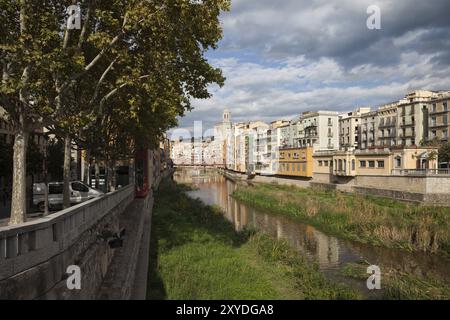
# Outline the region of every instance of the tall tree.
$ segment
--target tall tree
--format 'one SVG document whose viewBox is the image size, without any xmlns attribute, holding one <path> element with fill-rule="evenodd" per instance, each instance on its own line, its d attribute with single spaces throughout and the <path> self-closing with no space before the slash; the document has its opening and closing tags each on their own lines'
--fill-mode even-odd
<svg viewBox="0 0 450 320">
<path fill-rule="evenodd" d="M 190 98 L 209 98 L 208 85 L 215 83 L 222 85 L 224 80 L 220 70 L 211 67 L 204 57 L 206 50 L 216 47 L 222 32 L 219 21 L 221 11 L 229 9 L 229 0 L 206 0 L 202 1 L 178 0 L 120 0 L 116 1 L 96 0 L 80 1 L 83 20 L 81 30 L 70 30 L 63 28 L 66 16 L 66 7 L 76 1 L 43 0 L 38 2 L 30 0 L 0 0 L 0 21 L 5 28 L 0 31 L 2 40 L 0 58 L 3 72 L 2 76 L 1 103 L 11 115 L 17 128 L 14 150 L 14 185 L 11 223 L 19 223 L 25 220 L 25 204 L 26 148 L 28 136 L 35 126 L 46 125 L 65 141 L 64 202 L 68 205 L 68 181 L 70 174 L 70 147 L 72 139 L 82 147 L 112 150 L 104 157 L 111 159 L 118 158 L 115 147 L 127 145 L 124 141 L 133 140 L 143 144 L 154 144 L 163 131 L 176 124 L 176 118 L 191 109 Z M 95 136 L 100 124 L 109 130 L 106 137 Z"/>
</svg>

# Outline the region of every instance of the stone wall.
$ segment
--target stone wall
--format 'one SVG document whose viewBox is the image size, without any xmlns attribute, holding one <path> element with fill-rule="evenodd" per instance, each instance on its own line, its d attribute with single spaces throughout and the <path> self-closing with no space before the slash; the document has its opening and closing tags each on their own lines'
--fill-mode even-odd
<svg viewBox="0 0 450 320">
<path fill-rule="evenodd" d="M 404 201 L 415 202 L 431 205 L 437 205 L 450 206 L 450 176 L 446 175 L 432 176 L 376 176 L 370 175 L 366 176 L 362 175 L 355 177 L 335 177 L 329 174 L 315 172 L 312 181 L 286 178 L 274 177 L 257 176 L 248 181 L 259 183 L 276 183 L 284 185 L 291 185 L 304 188 L 309 187 L 316 187 L 345 192 L 355 192 L 391 198 Z M 227 176 L 231 174 L 225 171 Z"/>
<path fill-rule="evenodd" d="M 39 219 L 19 225 L 0 228 L 0 299 L 93 299 L 106 274 L 114 253 L 108 244 L 110 234 L 119 231 L 119 215 L 124 212 L 134 199 L 134 187 L 130 185 L 117 191 L 79 205 Z M 82 290 L 68 290 L 66 283 L 67 276 L 66 271 L 69 265 L 76 265 L 81 268 Z"/>
<path fill-rule="evenodd" d="M 248 181 L 259 183 L 276 183 L 282 185 L 294 186 L 302 188 L 306 188 L 310 186 L 310 181 L 308 180 L 302 180 L 294 178 L 293 179 L 277 177 L 261 176 L 256 176 L 252 179 Z"/>
</svg>

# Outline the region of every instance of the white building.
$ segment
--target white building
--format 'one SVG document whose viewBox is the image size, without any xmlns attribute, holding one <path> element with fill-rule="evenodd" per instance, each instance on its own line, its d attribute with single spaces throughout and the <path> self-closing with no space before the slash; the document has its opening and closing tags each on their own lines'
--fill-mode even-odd
<svg viewBox="0 0 450 320">
<path fill-rule="evenodd" d="M 317 112 L 306 112 L 302 114 L 299 121 L 302 126 L 299 130 L 301 130 L 297 139 L 298 141 L 298 147 L 312 147 L 316 150 L 337 150 L 339 147 L 339 118 L 337 112 L 327 111 L 319 111 Z"/>
<path fill-rule="evenodd" d="M 362 107 L 364 108 L 359 108 L 354 111 L 340 115 L 339 118 L 339 146 L 341 150 L 358 149 L 360 140 L 359 133 L 359 127 L 361 123 L 361 116 L 370 112 L 372 108 L 368 107 Z"/>
</svg>

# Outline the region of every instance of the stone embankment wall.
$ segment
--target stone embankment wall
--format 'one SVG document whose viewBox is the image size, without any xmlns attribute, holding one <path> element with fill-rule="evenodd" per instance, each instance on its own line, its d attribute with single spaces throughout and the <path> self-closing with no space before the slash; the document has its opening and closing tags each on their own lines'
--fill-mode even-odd
<svg viewBox="0 0 450 320">
<path fill-rule="evenodd" d="M 134 186 L 131 185 L 117 191 L 60 212 L 19 225 L 0 228 L 0 299 L 92 299 L 106 274 L 114 253 L 108 242 L 113 234 L 118 232 L 120 228 L 119 217 L 129 206 L 134 201 Z M 73 265 L 79 266 L 81 270 L 81 290 L 68 290 L 67 285 L 67 268 Z"/>
<path fill-rule="evenodd" d="M 329 174 L 317 175 L 311 180 L 306 180 L 283 178 L 280 177 L 256 176 L 248 180 L 246 175 L 221 169 L 219 170 L 228 178 L 235 181 L 244 181 L 256 183 L 275 183 L 283 185 L 290 185 L 302 188 L 313 187 L 325 188 L 345 192 L 353 192 L 391 198 L 404 201 L 420 203 L 427 205 L 450 206 L 450 176 L 446 175 L 426 176 L 365 176 L 361 175 L 347 181 L 341 180 L 337 183 L 331 179 Z"/>
</svg>

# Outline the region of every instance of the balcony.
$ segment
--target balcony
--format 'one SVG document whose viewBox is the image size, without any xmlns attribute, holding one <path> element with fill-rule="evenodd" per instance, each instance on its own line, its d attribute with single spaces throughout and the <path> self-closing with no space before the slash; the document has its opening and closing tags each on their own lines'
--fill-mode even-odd
<svg viewBox="0 0 450 320">
<path fill-rule="evenodd" d="M 379 128 L 385 128 L 394 127 L 396 126 L 396 122 L 388 122 L 384 123 L 380 123 L 379 125 Z"/>
<path fill-rule="evenodd" d="M 442 127 L 446 127 L 450 125 L 449 124 L 448 122 L 437 122 L 435 123 L 431 123 L 430 126 L 432 128 Z"/>
<path fill-rule="evenodd" d="M 311 124 L 313 123 L 305 125 L 304 130 L 312 129 L 317 128 L 317 125 L 315 124 Z"/>
<path fill-rule="evenodd" d="M 414 126 L 415 126 L 416 122 L 415 124 L 415 121 L 405 121 L 401 123 L 401 127 Z"/>
<path fill-rule="evenodd" d="M 450 112 L 450 110 L 449 109 L 445 109 L 439 110 L 436 109 L 436 110 L 429 111 L 431 112 L 428 114 L 433 115 L 444 114 Z"/>
</svg>

